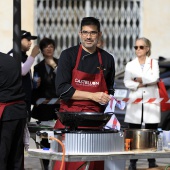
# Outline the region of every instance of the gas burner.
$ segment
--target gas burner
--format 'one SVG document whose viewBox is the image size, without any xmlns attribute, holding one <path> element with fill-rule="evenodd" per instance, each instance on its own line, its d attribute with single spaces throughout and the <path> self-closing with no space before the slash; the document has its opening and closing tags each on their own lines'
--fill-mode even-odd
<svg viewBox="0 0 170 170">
<path fill-rule="evenodd" d="M 57 115 L 62 124 L 65 126 L 65 129 L 55 129 L 54 132 L 54 136 L 62 142 L 63 142 L 65 146 L 66 154 L 77 153 L 84 153 L 111 152 L 118 149 L 120 151 L 124 150 L 124 139 L 123 135 L 116 130 L 110 129 L 105 129 L 103 128 L 110 119 L 113 114 L 114 113 L 104 113 L 84 112 L 57 112 Z M 61 152 L 62 150 L 60 146 L 56 142 L 52 142 L 51 145 L 51 149 L 55 152 Z"/>
<path fill-rule="evenodd" d="M 75 131 L 74 130 L 56 129 L 55 131 L 54 129 L 54 134 L 55 138 L 59 139 L 65 146 L 66 154 L 79 153 L 91 153 L 104 152 L 123 151 L 124 149 L 124 139 L 123 132 L 119 132 L 114 130 L 102 129 L 79 129 Z M 57 152 L 62 152 L 62 149 L 55 141 L 51 143 L 51 147 L 52 151 Z"/>
</svg>

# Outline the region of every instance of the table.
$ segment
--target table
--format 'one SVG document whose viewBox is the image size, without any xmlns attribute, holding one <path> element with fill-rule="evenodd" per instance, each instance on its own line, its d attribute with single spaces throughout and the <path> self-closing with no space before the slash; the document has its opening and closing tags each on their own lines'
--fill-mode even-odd
<svg viewBox="0 0 170 170">
<path fill-rule="evenodd" d="M 66 154 L 65 157 L 65 162 L 72 162 L 83 161 L 88 163 L 86 167 L 87 170 L 90 162 L 91 161 L 102 161 L 102 160 L 106 161 L 115 162 L 118 160 L 123 161 L 131 159 L 139 159 L 158 158 L 170 158 L 170 150 L 164 151 L 158 151 L 148 150 L 146 151 L 124 151 L 118 152 L 112 151 L 114 152 L 98 153 L 92 153 L 84 154 L 86 153 L 80 154 Z M 53 152 L 50 150 L 43 150 L 39 148 L 35 149 L 29 149 L 28 153 L 30 157 L 33 157 L 41 159 L 48 159 L 52 161 L 57 160 L 61 161 L 62 157 L 62 153 L 59 153 Z M 35 136 L 35 132 L 32 131 L 32 138 L 36 137 Z"/>
<path fill-rule="evenodd" d="M 97 161 L 109 159 L 111 160 L 116 159 L 123 159 L 127 160 L 132 159 L 139 159 L 158 158 L 170 158 L 170 151 L 125 151 L 121 152 L 116 152 L 100 153 L 76 154 L 66 154 L 65 157 L 65 161 L 67 162 L 86 161 Z M 30 149 L 29 148 L 28 153 L 30 157 L 34 157 L 42 159 L 57 160 L 61 160 L 62 156 L 62 153 L 56 153 L 49 150 L 47 151 L 45 151 L 41 149 Z"/>
</svg>

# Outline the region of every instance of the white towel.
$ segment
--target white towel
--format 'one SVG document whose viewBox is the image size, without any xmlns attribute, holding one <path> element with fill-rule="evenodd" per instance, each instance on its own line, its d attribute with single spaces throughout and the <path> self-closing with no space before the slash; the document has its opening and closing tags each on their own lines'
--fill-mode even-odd
<svg viewBox="0 0 170 170">
<path fill-rule="evenodd" d="M 116 117 L 114 113 L 108 122 L 105 126 L 104 128 L 107 129 L 114 129 L 120 131 L 120 125 L 121 127 L 120 123 Z"/>
<path fill-rule="evenodd" d="M 122 110 L 125 108 L 126 104 L 124 101 L 118 100 L 112 95 L 110 95 L 111 97 L 111 99 L 107 105 L 106 109 L 105 109 L 104 113 L 109 112 L 114 112 L 115 108 L 115 106 Z"/>
<path fill-rule="evenodd" d="M 117 107 L 122 110 L 124 109 L 126 105 L 124 101 L 120 101 L 116 99 L 115 99 L 113 95 L 109 95 L 111 96 L 111 99 L 108 104 L 104 112 L 105 113 L 111 112 L 114 113 L 115 110 L 115 107 Z M 110 120 L 108 122 L 104 128 L 107 129 L 114 129 L 119 131 L 120 129 L 120 123 L 116 117 L 115 114 L 113 114 Z"/>
</svg>

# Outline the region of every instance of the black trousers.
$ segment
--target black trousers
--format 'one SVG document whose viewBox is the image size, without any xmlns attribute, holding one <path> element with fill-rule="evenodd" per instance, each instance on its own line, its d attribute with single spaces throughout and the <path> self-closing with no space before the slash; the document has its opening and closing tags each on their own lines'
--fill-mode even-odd
<svg viewBox="0 0 170 170">
<path fill-rule="evenodd" d="M 24 168 L 24 147 L 23 138 L 24 130 L 26 123 L 26 119 L 18 119 L 20 120 L 1 121 L 0 124 L 0 170 L 23 170 Z"/>
<path fill-rule="evenodd" d="M 142 113 L 141 120 L 141 124 L 135 124 L 129 123 L 129 128 L 132 129 L 141 129 L 143 120 L 143 114 L 144 108 L 142 103 L 142 111 L 141 109 Z M 158 124 L 156 123 L 154 124 L 145 124 L 145 129 L 155 129 L 156 130 L 158 126 Z M 130 162 L 132 165 L 136 164 L 136 163 L 138 159 L 131 159 Z M 153 158 L 149 159 L 148 158 L 148 162 L 152 164 L 153 162 L 154 164 L 156 160 Z"/>
<path fill-rule="evenodd" d="M 157 129 L 158 125 L 159 124 L 145 124 L 145 129 Z M 131 124 L 130 122 L 129 127 L 131 129 L 141 129 L 141 124 Z M 132 164 L 137 164 L 135 163 L 139 160 L 137 159 L 131 159 L 130 162 Z M 149 161 L 147 162 L 151 163 L 155 163 L 156 160 L 153 158 L 147 160 Z"/>
</svg>

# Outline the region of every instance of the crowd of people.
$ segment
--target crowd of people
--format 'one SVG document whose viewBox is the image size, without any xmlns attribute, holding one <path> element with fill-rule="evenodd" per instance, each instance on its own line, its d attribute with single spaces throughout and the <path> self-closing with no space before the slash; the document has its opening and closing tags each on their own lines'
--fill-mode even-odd
<svg viewBox="0 0 170 170">
<path fill-rule="evenodd" d="M 31 33 L 24 30 L 21 31 L 21 50 L 22 56 L 21 71 L 17 67 L 17 60 L 12 56 L 13 50 L 6 54 L 0 53 L 0 141 L 0 164 L 1 170 L 6 170 L 10 169 L 23 170 L 24 166 L 24 145 L 23 140 L 24 134 L 24 130 L 31 117 L 40 121 L 56 120 L 55 129 L 64 128 L 64 125 L 57 119 L 56 110 L 60 112 L 104 112 L 105 106 L 110 100 L 110 94 L 114 95 L 114 90 L 115 66 L 114 57 L 108 52 L 103 49 L 103 42 L 101 29 L 99 20 L 93 17 L 86 17 L 82 19 L 79 33 L 80 44 L 63 50 L 58 60 L 54 54 L 56 45 L 54 40 L 46 37 L 40 40 L 39 45 L 35 45 L 32 50 L 30 57 L 26 53 L 30 48 L 33 40 L 37 40 L 37 36 L 32 36 Z M 126 87 L 130 89 L 130 93 L 129 97 L 135 98 L 159 97 L 158 89 L 156 84 L 159 78 L 159 69 L 157 60 L 153 60 L 151 69 L 150 65 L 151 61 L 150 55 L 151 53 L 151 42 L 146 38 L 138 38 L 135 43 L 135 47 L 136 58 L 128 63 L 125 68 L 125 73 L 124 82 Z M 145 128 L 150 129 L 157 129 L 157 126 L 160 121 L 160 106 L 157 104 L 143 104 L 128 104 L 124 122 L 129 122 L 129 128 L 141 128 L 141 124 L 145 122 Z M 56 103 L 49 105 L 42 103 L 38 104 L 36 103 L 39 98 L 44 98 L 48 99 L 55 98 L 60 98 L 60 103 Z M 85 162 L 70 162 L 64 164 L 65 170 L 76 170 Z M 104 169 L 104 161 L 96 161 L 90 163 L 90 170 Z M 40 52 L 44 59 L 39 63 L 34 66 L 34 72 L 32 75 L 31 71 L 35 58 Z M 135 170 L 137 160 L 130 160 L 129 170 Z M 157 167 L 155 159 L 148 159 L 149 163 L 149 167 Z M 48 141 L 45 138 L 41 143 L 42 146 L 49 147 Z M 43 160 L 45 170 L 48 170 L 49 160 Z M 32 78 L 35 74 L 38 78 L 34 87 Z M 90 83 L 85 85 L 82 81 L 75 80 L 84 80 L 90 82 L 97 82 L 96 84 Z M 59 170 L 60 162 L 55 162 L 55 168 Z M 31 104 L 34 107 L 31 109 Z"/>
</svg>

